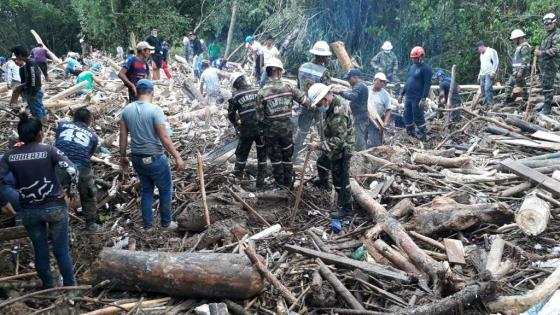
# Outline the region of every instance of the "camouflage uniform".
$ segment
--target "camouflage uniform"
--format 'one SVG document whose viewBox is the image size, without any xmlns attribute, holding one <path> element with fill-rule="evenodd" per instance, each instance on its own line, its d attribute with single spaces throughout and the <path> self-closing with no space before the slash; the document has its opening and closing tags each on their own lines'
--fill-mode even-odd
<svg viewBox="0 0 560 315">
<path fill-rule="evenodd" d="M 320 181 L 324 183 L 328 182 L 328 171 L 332 171 L 332 178 L 337 194 L 337 209 L 344 209 L 345 212 L 352 211 L 352 197 L 350 192 L 349 171 L 350 161 L 354 146 L 355 139 L 354 134 L 352 116 L 349 103 L 339 96 L 334 96 L 334 100 L 326 114 L 325 121 L 323 148 L 322 154 L 317 161 L 317 167 Z"/>
<path fill-rule="evenodd" d="M 526 77 L 530 75 L 531 59 L 531 46 L 526 42 L 524 42 L 517 46 L 514 55 L 512 65 L 512 73 L 509 78 L 507 82 L 505 91 L 507 96 L 506 102 L 509 103 L 513 101 L 512 96 L 513 89 L 515 86 L 523 88 L 523 98 L 525 101 L 528 100 L 528 92 L 526 88 Z"/>
<path fill-rule="evenodd" d="M 292 103 L 294 101 L 307 107 L 308 101 L 304 93 L 287 83 L 283 82 L 281 78 L 277 78 L 266 85 L 258 92 L 256 106 L 256 111 L 258 124 L 259 134 L 264 137 L 268 155 L 272 165 L 273 171 L 273 175 L 278 186 L 292 187 L 293 181 L 293 167 L 291 159 L 294 151 L 293 142 L 293 126 L 290 119 L 292 115 Z"/>
<path fill-rule="evenodd" d="M 376 73 L 381 72 L 385 74 L 387 78 L 388 82 L 395 84 L 394 95 L 400 95 L 400 81 L 398 77 L 398 59 L 396 55 L 393 51 L 387 52 L 381 51 L 373 57 L 370 63 Z"/>
<path fill-rule="evenodd" d="M 545 99 L 543 109 L 552 107 L 554 92 L 554 83 L 556 75 L 560 66 L 560 29 L 556 27 L 554 30 L 547 32 L 541 43 L 540 49 L 542 53 L 540 66 L 541 70 L 543 92 Z"/>
<path fill-rule="evenodd" d="M 331 76 L 329 70 L 323 66 L 309 61 L 301 66 L 298 71 L 298 88 L 306 93 L 309 87 L 315 83 L 322 83 L 329 85 L 331 81 Z M 313 123 L 320 123 L 321 119 L 321 113 L 315 108 L 310 109 L 302 108 L 298 118 L 298 129 L 295 138 L 295 144 L 293 160 L 295 160 L 299 151 L 303 148 L 303 143 Z"/>
<path fill-rule="evenodd" d="M 228 102 L 228 118 L 232 123 L 238 132 L 239 138 L 239 142 L 236 151 L 236 161 L 234 173 L 238 176 L 242 176 L 253 142 L 255 142 L 258 160 L 256 186 L 261 189 L 264 185 L 264 179 L 266 164 L 266 152 L 264 144 L 260 138 L 256 116 L 256 103 L 258 88 L 252 88 L 248 85 L 244 85 L 238 90 L 234 91 L 232 98 Z"/>
</svg>

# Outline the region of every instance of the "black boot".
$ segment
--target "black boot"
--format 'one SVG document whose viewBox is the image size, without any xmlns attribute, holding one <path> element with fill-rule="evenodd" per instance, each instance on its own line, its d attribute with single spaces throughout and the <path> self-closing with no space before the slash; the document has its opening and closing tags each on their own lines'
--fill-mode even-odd
<svg viewBox="0 0 560 315">
<path fill-rule="evenodd" d="M 552 104 L 550 103 L 545 102 L 543 106 L 540 110 L 540 113 L 546 115 L 550 114 L 552 109 Z"/>
<path fill-rule="evenodd" d="M 427 129 L 424 125 L 424 127 L 418 129 L 418 132 L 416 134 L 416 138 L 424 142 L 428 140 L 427 133 Z"/>
<path fill-rule="evenodd" d="M 407 126 L 406 129 L 408 135 L 412 137 L 416 137 L 416 135 L 415 126 L 413 125 L 411 126 Z"/>
<path fill-rule="evenodd" d="M 263 190 L 265 185 L 264 178 L 265 180 L 265 171 L 264 167 L 260 167 L 260 165 L 257 169 L 256 183 L 255 186 L 256 190 Z"/>
<path fill-rule="evenodd" d="M 512 103 L 514 101 L 512 97 L 510 96 L 509 96 L 502 100 L 502 102 L 498 105 L 501 107 L 505 107 Z"/>
</svg>

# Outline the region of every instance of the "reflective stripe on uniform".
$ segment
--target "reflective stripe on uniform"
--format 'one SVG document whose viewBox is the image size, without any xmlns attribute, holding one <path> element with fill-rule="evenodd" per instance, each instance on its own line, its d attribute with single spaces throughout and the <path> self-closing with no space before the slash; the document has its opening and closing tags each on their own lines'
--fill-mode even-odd
<svg viewBox="0 0 560 315">
<path fill-rule="evenodd" d="M 285 93 L 274 94 L 264 97 L 263 100 L 268 100 L 276 98 L 288 96 L 292 96 L 293 95 L 292 92 L 283 92 Z"/>
<path fill-rule="evenodd" d="M 281 149 L 284 150 L 284 151 L 289 149 L 294 145 L 292 144 L 291 144 L 283 148 Z"/>
<path fill-rule="evenodd" d="M 250 109 L 240 112 L 239 111 L 239 115 L 243 115 L 248 113 L 256 111 L 256 109 L 252 108 L 254 109 Z"/>
</svg>

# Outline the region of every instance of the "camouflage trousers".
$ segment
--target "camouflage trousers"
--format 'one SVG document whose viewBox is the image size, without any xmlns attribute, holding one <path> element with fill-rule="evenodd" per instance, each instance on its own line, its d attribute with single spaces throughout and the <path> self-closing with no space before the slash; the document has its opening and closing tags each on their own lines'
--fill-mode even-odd
<svg viewBox="0 0 560 315">
<path fill-rule="evenodd" d="M 555 94 L 554 85 L 555 78 L 558 70 L 558 64 L 554 61 L 547 61 L 549 60 L 541 62 L 541 76 L 544 99 L 544 106 L 548 106 L 552 105 L 554 94 Z"/>
<path fill-rule="evenodd" d="M 350 181 L 349 183 L 350 176 L 349 171 L 351 155 L 345 153 L 342 158 L 334 159 L 328 158 L 330 157 L 323 153 L 317 161 L 317 169 L 320 180 L 324 182 L 328 182 L 328 173 L 330 169 L 332 176 L 332 180 L 337 196 L 337 209 L 343 209 L 347 211 L 353 211 L 353 200 L 350 189 Z"/>
<path fill-rule="evenodd" d="M 272 128 L 265 131 L 265 143 L 268 156 L 271 162 L 272 168 L 273 176 L 277 185 L 291 188 L 293 184 L 293 170 L 292 157 L 294 149 L 293 140 L 293 133 L 291 129 L 287 129 L 280 130 Z"/>
<path fill-rule="evenodd" d="M 234 171 L 237 176 L 242 176 L 246 165 L 247 159 L 254 141 L 256 147 L 258 164 L 257 169 L 257 176 L 256 180 L 257 184 L 257 187 L 264 185 L 264 180 L 266 165 L 267 164 L 266 157 L 266 149 L 264 143 L 263 144 L 260 136 L 256 135 L 251 137 L 240 137 L 235 153 L 236 157 L 235 169 Z"/>
<path fill-rule="evenodd" d="M 523 88 L 523 98 L 525 101 L 528 100 L 528 90 L 526 80 L 527 71 L 526 71 L 522 69 L 518 69 L 513 71 L 513 72 L 509 77 L 506 83 L 505 92 L 507 97 L 511 99 L 514 87 L 518 87 Z"/>
<path fill-rule="evenodd" d="M 97 188 L 95 183 L 95 179 L 93 171 L 91 167 L 78 167 L 78 188 L 83 214 L 87 225 L 92 223 L 96 223 L 97 219 L 97 201 L 96 203 Z M 62 187 L 67 188 L 70 183 L 70 178 L 66 172 L 60 168 L 56 168 L 56 175 Z"/>
</svg>

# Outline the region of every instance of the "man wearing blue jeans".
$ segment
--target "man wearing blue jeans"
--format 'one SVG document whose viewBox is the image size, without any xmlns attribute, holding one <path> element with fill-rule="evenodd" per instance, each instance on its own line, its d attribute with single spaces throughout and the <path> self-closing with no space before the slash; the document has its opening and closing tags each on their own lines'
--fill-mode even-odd
<svg viewBox="0 0 560 315">
<path fill-rule="evenodd" d="M 120 124 L 120 139 L 119 143 L 122 167 L 126 170 L 130 162 L 127 156 L 128 136 L 130 132 L 131 144 L 131 158 L 133 166 L 141 181 L 141 204 L 144 228 L 146 230 L 151 230 L 153 226 L 152 206 L 154 190 L 154 186 L 158 188 L 160 196 L 159 201 L 159 209 L 161 217 L 161 225 L 164 229 L 173 230 L 177 228 L 177 223 L 171 220 L 171 204 L 173 189 L 171 170 L 163 149 L 173 156 L 176 162 L 176 169 L 181 171 L 184 167 L 184 162 L 175 148 L 166 130 L 165 117 L 161 108 L 151 103 L 154 93 L 154 87 L 152 81 L 145 79 L 140 79 L 136 86 L 138 100 L 127 105 L 122 113 Z"/>
<path fill-rule="evenodd" d="M 481 41 L 476 44 L 477 51 L 480 53 L 480 71 L 478 76 L 478 80 L 480 84 L 481 93 L 484 98 L 484 105 L 488 107 L 493 105 L 493 82 L 496 76 L 497 71 L 499 63 L 499 59 L 496 50 L 485 45 L 484 42 Z"/>
</svg>

